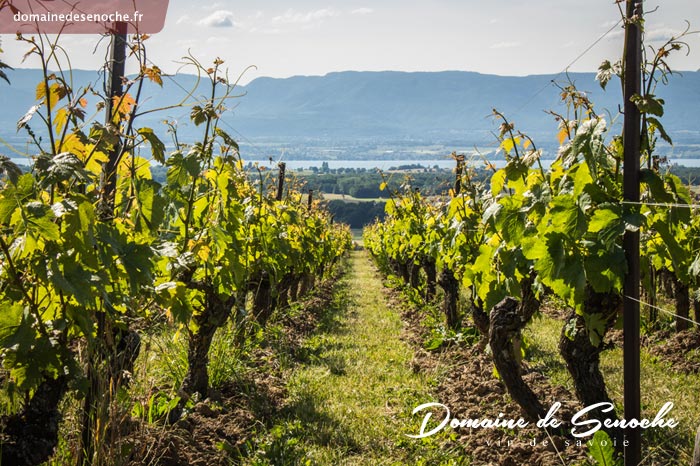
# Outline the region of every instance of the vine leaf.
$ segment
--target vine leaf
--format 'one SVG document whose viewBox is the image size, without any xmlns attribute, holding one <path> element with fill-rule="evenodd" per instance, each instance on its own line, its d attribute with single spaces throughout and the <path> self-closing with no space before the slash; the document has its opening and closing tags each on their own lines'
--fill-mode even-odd
<svg viewBox="0 0 700 466">
<path fill-rule="evenodd" d="M 617 466 L 621 461 L 616 460 L 614 456 L 615 451 L 613 446 L 613 443 L 607 433 L 602 430 L 598 430 L 594 435 L 591 442 L 589 444 L 589 453 L 596 463 L 597 465 L 604 466 Z"/>
<path fill-rule="evenodd" d="M 19 178 L 22 174 L 21 169 L 8 157 L 4 155 L 0 155 L 0 173 L 4 173 L 10 179 L 11 183 L 16 185 Z"/>
<path fill-rule="evenodd" d="M 138 132 L 144 139 L 144 140 L 148 141 L 151 147 L 151 151 L 154 161 L 155 159 L 158 163 L 165 164 L 165 145 L 158 137 L 151 128 L 144 127 L 139 129 Z"/>
<path fill-rule="evenodd" d="M 669 144 L 674 145 L 671 138 L 663 126 L 657 118 L 651 117 L 647 117 L 647 121 L 652 129 L 655 129 L 659 131 L 661 138 Z"/>
<path fill-rule="evenodd" d="M 41 104 L 37 105 L 35 105 L 31 107 L 27 113 L 17 122 L 17 131 L 18 131 L 25 127 L 27 124 L 33 117 L 36 112 L 41 106 Z"/>
<path fill-rule="evenodd" d="M 664 113 L 663 106 L 665 103 L 664 99 L 657 98 L 652 94 L 648 94 L 644 96 L 636 95 L 632 96 L 630 100 L 637 106 L 640 112 L 655 115 L 659 117 L 662 117 Z"/>
</svg>

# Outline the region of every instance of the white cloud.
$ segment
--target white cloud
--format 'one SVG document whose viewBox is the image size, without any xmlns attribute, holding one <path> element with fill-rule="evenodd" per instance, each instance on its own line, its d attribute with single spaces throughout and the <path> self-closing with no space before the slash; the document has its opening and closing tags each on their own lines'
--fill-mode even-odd
<svg viewBox="0 0 700 466">
<path fill-rule="evenodd" d="M 209 4 L 203 7 L 206 9 L 211 11 L 213 10 L 217 10 L 223 8 L 225 5 L 220 2 L 214 2 L 216 3 Z"/>
<path fill-rule="evenodd" d="M 522 44 L 519 42 L 498 42 L 500 43 L 491 44 L 490 49 L 515 48 L 520 46 Z"/>
<path fill-rule="evenodd" d="M 606 39 L 609 40 L 616 40 L 622 37 L 624 37 L 624 33 L 625 33 L 623 29 L 618 29 L 620 30 L 615 30 L 607 34 Z"/>
<path fill-rule="evenodd" d="M 213 27 L 233 27 L 233 13 L 228 10 L 218 10 L 207 16 L 198 21 L 197 24 L 204 26 Z"/>
<path fill-rule="evenodd" d="M 370 14 L 374 12 L 374 10 L 370 8 L 363 7 L 351 11 L 351 14 L 356 15 L 365 15 Z"/>
<path fill-rule="evenodd" d="M 337 16 L 340 14 L 331 9 L 324 8 L 319 10 L 311 11 L 305 13 L 297 12 L 291 9 L 286 11 L 283 15 L 276 16 L 272 18 L 272 23 L 276 25 L 283 24 L 300 24 L 319 23 L 326 19 Z"/>
<path fill-rule="evenodd" d="M 207 38 L 205 42 L 210 45 L 213 44 L 221 44 L 222 42 L 226 42 L 226 39 L 221 37 L 211 36 Z"/>
<path fill-rule="evenodd" d="M 650 41 L 658 41 L 663 42 L 667 41 L 673 37 L 677 37 L 681 34 L 679 32 L 670 28 L 661 27 L 661 28 L 652 29 L 645 32 L 644 36 L 645 40 Z"/>
</svg>

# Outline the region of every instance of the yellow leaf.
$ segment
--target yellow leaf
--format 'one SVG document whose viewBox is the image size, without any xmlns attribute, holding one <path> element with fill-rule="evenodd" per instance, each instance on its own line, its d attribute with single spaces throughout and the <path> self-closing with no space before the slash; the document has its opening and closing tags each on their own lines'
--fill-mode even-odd
<svg viewBox="0 0 700 466">
<path fill-rule="evenodd" d="M 513 149 L 516 145 L 520 143 L 520 138 L 515 137 L 517 138 L 507 138 L 502 141 L 501 146 L 501 147 L 504 151 L 504 152 L 508 153 L 513 150 Z"/>
<path fill-rule="evenodd" d="M 527 150 L 530 146 L 531 145 L 531 141 L 528 139 L 527 138 L 523 144 L 523 148 Z"/>
<path fill-rule="evenodd" d="M 46 103 L 49 109 L 53 108 L 60 99 L 66 96 L 67 92 L 65 88 L 61 85 L 59 83 L 55 83 L 50 86 L 47 93 L 47 87 L 43 81 L 37 85 L 36 92 L 36 99 L 42 102 L 42 103 Z M 47 94 L 48 94 L 49 98 L 47 103 Z"/>
<path fill-rule="evenodd" d="M 102 152 L 95 150 L 95 144 L 85 144 L 74 134 L 68 134 L 64 140 L 62 146 L 56 149 L 59 151 L 66 151 L 71 153 L 84 163 L 87 170 L 96 174 L 100 174 L 102 170 L 102 164 L 108 160 L 108 156 Z"/>
<path fill-rule="evenodd" d="M 387 185 L 387 183 L 386 182 L 382 182 L 379 187 L 380 191 L 384 191 L 386 189 Z"/>
<path fill-rule="evenodd" d="M 121 120 L 126 120 L 131 112 L 133 106 L 136 105 L 136 102 L 130 94 L 128 92 L 122 96 L 117 96 L 113 97 L 113 116 L 112 118 L 115 123 Z"/>
<path fill-rule="evenodd" d="M 41 82 L 37 85 L 36 90 L 36 100 L 43 100 L 45 97 L 47 93 L 46 91 L 46 87 L 44 82 Z"/>
<path fill-rule="evenodd" d="M 143 67 L 142 71 L 145 76 L 153 82 L 157 84 L 162 87 L 163 82 L 162 81 L 161 72 L 160 68 L 155 65 L 151 67 Z"/>
<path fill-rule="evenodd" d="M 199 258 L 203 261 L 207 261 L 210 255 L 211 250 L 207 245 L 203 245 L 198 251 L 197 254 Z"/>
<path fill-rule="evenodd" d="M 563 144 L 564 140 L 568 137 L 568 133 L 566 128 L 562 128 L 557 135 L 558 141 L 560 145 Z"/>
<path fill-rule="evenodd" d="M 120 161 L 118 168 L 118 173 L 121 177 L 130 178 L 133 176 L 138 179 L 152 179 L 152 175 L 150 169 L 150 163 L 144 158 L 136 156 L 132 157 L 127 154 L 125 154 Z"/>
<path fill-rule="evenodd" d="M 57 133 L 61 133 L 66 124 L 68 120 L 68 111 L 64 108 L 60 108 L 57 112 L 54 118 L 54 124 L 56 128 Z"/>
</svg>

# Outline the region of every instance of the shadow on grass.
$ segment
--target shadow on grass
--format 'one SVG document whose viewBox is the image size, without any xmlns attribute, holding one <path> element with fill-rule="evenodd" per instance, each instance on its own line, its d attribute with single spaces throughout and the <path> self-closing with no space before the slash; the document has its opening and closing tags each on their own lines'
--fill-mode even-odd
<svg viewBox="0 0 700 466">
<path fill-rule="evenodd" d="M 316 449 L 329 451 L 335 458 L 355 454 L 362 450 L 349 430 L 340 419 L 324 411 L 325 398 L 304 385 L 296 385 L 285 404 L 276 403 L 271 412 L 259 412 L 263 415 L 259 418 L 266 426 L 260 434 L 246 446 L 248 460 L 245 464 L 264 465 L 290 465 L 303 464 L 308 452 Z M 325 367 L 333 375 L 345 375 L 347 361 L 342 352 L 349 346 L 338 339 L 350 331 L 346 323 L 347 317 L 352 315 L 354 303 L 351 297 L 349 284 L 344 280 L 338 280 L 329 287 L 321 287 L 287 318 L 292 327 L 293 337 L 286 341 L 278 341 L 274 350 L 289 357 L 299 369 L 314 367 Z M 308 325 L 313 320 L 313 329 Z M 301 321 L 301 325 L 294 324 Z"/>
<path fill-rule="evenodd" d="M 542 368 L 546 373 L 561 372 L 568 374 L 568 371 L 565 363 L 557 351 L 554 353 L 540 349 L 537 345 L 533 345 L 527 348 L 528 353 L 527 360 L 531 362 L 537 369 Z"/>
</svg>

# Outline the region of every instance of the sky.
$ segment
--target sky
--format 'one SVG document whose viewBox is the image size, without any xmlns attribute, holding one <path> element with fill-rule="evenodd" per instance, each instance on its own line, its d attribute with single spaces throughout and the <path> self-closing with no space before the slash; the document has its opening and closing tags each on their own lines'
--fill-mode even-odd
<svg viewBox="0 0 700 466">
<path fill-rule="evenodd" d="M 623 35 L 618 7 L 613 0 L 433 0 L 429 1 L 381 0 L 220 0 L 208 5 L 184 0 L 170 0 L 164 29 L 147 41 L 149 58 L 166 72 L 176 72 L 180 58 L 190 52 L 202 62 L 211 62 L 217 57 L 223 58 L 232 78 L 244 73 L 241 80 L 243 84 L 261 76 L 323 75 L 329 72 L 348 70 L 386 70 L 419 71 L 461 70 L 503 75 L 553 74 L 568 68 L 572 71 L 594 71 L 604 59 L 616 60 L 621 56 Z M 686 19 L 693 29 L 700 30 L 700 0 L 646 0 L 646 11 L 659 9 L 646 17 L 646 34 L 650 44 L 655 45 L 686 28 Z M 62 37 L 62 45 L 68 49 L 74 68 L 97 69 L 103 63 L 107 41 L 87 34 Z M 35 63 L 21 61 L 27 47 L 8 35 L 2 35 L 2 60 L 12 66 L 35 67 Z M 691 47 L 690 55 L 676 54 L 670 62 L 678 70 L 700 70 L 700 33 L 687 39 Z M 604 35 L 603 39 L 580 57 L 578 57 Z"/>
</svg>

